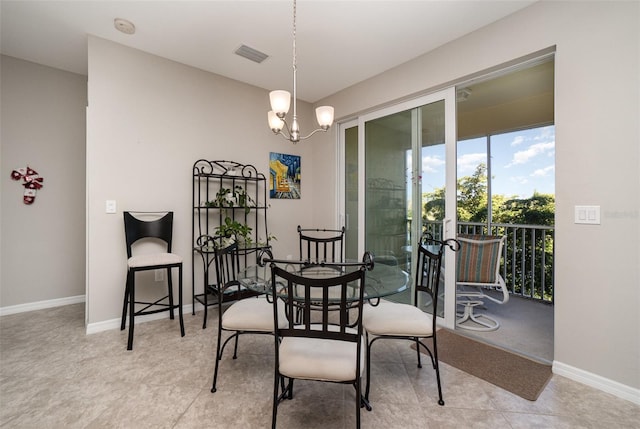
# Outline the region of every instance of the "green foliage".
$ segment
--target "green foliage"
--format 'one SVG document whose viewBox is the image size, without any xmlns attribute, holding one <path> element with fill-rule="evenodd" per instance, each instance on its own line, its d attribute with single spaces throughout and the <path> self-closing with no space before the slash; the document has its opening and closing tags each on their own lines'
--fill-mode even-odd
<svg viewBox="0 0 640 429">
<path fill-rule="evenodd" d="M 499 209 L 494 213 L 493 220 L 496 223 L 508 223 L 532 225 L 540 225 L 551 226 L 554 224 L 555 202 L 554 195 L 546 194 L 542 194 L 535 192 L 532 197 L 525 199 L 512 198 L 495 207 Z"/>
<path fill-rule="evenodd" d="M 251 206 L 256 205 L 252 198 L 248 195 L 242 186 L 236 185 L 233 189 L 221 187 L 217 193 L 215 199 L 211 201 L 207 201 L 204 206 L 209 207 L 230 208 L 237 207 L 243 207 L 247 214 L 250 210 Z"/>
<path fill-rule="evenodd" d="M 223 224 L 215 228 L 215 233 L 217 236 L 228 237 L 232 237 L 241 244 L 250 245 L 252 240 L 250 235 L 252 230 L 252 228 L 245 224 L 239 222 L 230 218 L 231 217 L 226 217 Z"/>
<path fill-rule="evenodd" d="M 535 192 L 531 198 L 519 199 L 513 196 L 507 197 L 503 195 L 493 195 L 491 203 L 493 216 L 492 223 L 503 223 L 550 226 L 554 225 L 555 201 L 554 195 Z M 457 179 L 457 218 L 459 222 L 487 222 L 488 206 L 486 164 L 480 163 L 471 176 L 465 176 Z M 442 221 L 445 217 L 445 187 L 436 189 L 432 192 L 424 194 L 425 203 L 422 214 L 425 221 Z"/>
</svg>

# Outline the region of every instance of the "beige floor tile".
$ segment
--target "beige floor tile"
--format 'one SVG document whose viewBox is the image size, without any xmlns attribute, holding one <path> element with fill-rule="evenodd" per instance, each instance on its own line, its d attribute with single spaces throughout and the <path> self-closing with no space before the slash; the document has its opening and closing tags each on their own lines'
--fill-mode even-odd
<svg viewBox="0 0 640 429">
<path fill-rule="evenodd" d="M 127 331 L 114 330 L 86 336 L 84 326 L 84 305 L 78 304 L 68 306 L 0 317 L 0 426 L 4 428 L 225 428 L 266 428 L 271 426 L 274 360 L 274 340 L 272 336 L 243 335 L 240 339 L 237 359 L 233 359 L 233 343 L 229 343 L 220 363 L 217 393 L 211 393 L 217 332 L 217 311 L 210 311 L 207 330 L 201 329 L 203 312 L 184 315 L 186 337 L 180 337 L 178 320 L 163 319 L 136 325 L 133 351 L 126 351 Z M 445 364 L 440 365 L 445 406 L 439 406 L 435 372 L 424 355 L 423 367 L 418 369 L 416 355 L 409 342 L 382 340 L 375 344 L 372 354 L 371 412 L 361 407 L 362 428 L 457 428 L 637 428 L 640 420 L 640 406 L 559 376 L 554 376 L 537 401 L 528 401 Z M 299 380 L 295 382 L 293 399 L 284 401 L 278 408 L 278 429 L 355 428 L 355 391 L 352 386 Z"/>
</svg>

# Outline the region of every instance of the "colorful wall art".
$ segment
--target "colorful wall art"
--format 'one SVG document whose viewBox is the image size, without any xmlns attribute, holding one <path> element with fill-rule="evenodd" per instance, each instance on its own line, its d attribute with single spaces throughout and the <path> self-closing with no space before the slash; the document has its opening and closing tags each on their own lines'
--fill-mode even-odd
<svg viewBox="0 0 640 429">
<path fill-rule="evenodd" d="M 300 199 L 301 193 L 301 157 L 296 155 L 290 155 L 271 152 L 269 161 L 270 183 L 270 197 L 274 199 Z"/>
</svg>

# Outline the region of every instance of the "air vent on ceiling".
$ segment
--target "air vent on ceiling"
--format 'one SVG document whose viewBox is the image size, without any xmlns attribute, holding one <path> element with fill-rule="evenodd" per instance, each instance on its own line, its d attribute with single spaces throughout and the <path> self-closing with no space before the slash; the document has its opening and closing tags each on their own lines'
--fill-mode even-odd
<svg viewBox="0 0 640 429">
<path fill-rule="evenodd" d="M 257 63 L 260 63 L 266 59 L 269 56 L 257 50 L 245 45 L 241 45 L 235 52 L 235 54 L 248 59 Z"/>
</svg>

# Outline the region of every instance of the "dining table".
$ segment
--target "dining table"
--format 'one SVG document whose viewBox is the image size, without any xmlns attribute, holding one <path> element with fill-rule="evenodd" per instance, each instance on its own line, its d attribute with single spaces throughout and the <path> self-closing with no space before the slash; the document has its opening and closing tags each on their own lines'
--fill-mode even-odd
<svg viewBox="0 0 640 429">
<path fill-rule="evenodd" d="M 375 301 L 379 299 L 403 292 L 410 289 L 411 280 L 409 274 L 398 265 L 391 265 L 379 263 L 368 264 L 353 260 L 348 260 L 343 263 L 309 263 L 305 261 L 283 260 L 266 259 L 259 264 L 247 266 L 238 273 L 238 281 L 242 287 L 261 294 L 272 294 L 271 275 L 271 263 L 275 264 L 284 269 L 297 275 L 309 277 L 336 277 L 357 270 L 366 265 L 364 299 L 366 301 Z M 353 285 L 354 289 L 351 295 L 355 300 L 358 296 L 357 289 L 358 285 Z"/>
</svg>

